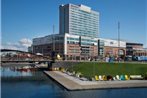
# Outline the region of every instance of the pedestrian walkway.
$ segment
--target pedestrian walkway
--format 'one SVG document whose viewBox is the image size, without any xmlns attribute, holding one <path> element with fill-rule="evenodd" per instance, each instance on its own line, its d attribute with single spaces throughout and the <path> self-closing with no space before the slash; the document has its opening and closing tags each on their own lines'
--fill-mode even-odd
<svg viewBox="0 0 147 98">
<path fill-rule="evenodd" d="M 50 77 L 56 81 L 68 90 L 79 90 L 94 89 L 98 89 L 113 88 L 124 88 L 139 87 L 147 87 L 147 81 L 145 80 L 135 80 L 119 81 L 85 81 L 79 80 L 79 79 L 72 76 L 70 76 L 64 73 L 57 71 L 44 71 L 46 75 L 47 74 Z"/>
</svg>

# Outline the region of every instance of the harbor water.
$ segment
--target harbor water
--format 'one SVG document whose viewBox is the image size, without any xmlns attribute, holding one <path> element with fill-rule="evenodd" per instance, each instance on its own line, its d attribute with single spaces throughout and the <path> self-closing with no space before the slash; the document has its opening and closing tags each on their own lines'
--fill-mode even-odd
<svg viewBox="0 0 147 98">
<path fill-rule="evenodd" d="M 92 90 L 74 91 L 68 91 L 56 82 L 52 80 L 41 71 L 20 71 L 16 70 L 17 68 L 17 64 L 16 66 L 10 67 L 2 67 L 0 68 L 1 72 L 1 98 L 147 98 L 147 88 L 136 88 L 118 89 L 102 89 Z"/>
</svg>

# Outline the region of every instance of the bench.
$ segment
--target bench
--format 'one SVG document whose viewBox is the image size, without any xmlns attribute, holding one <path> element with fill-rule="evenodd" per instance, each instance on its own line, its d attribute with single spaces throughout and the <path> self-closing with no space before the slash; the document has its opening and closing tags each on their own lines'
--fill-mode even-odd
<svg viewBox="0 0 147 98">
<path fill-rule="evenodd" d="M 130 75 L 130 79 L 133 80 L 142 80 L 144 78 L 140 75 Z"/>
</svg>

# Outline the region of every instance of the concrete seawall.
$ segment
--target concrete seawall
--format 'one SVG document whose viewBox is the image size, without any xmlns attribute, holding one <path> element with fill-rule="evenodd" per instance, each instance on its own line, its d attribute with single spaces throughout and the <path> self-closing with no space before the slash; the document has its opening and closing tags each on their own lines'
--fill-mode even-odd
<svg viewBox="0 0 147 98">
<path fill-rule="evenodd" d="M 103 89 L 118 88 L 132 88 L 143 87 L 147 87 L 147 80 L 135 80 L 119 81 L 85 81 L 79 80 L 79 79 L 68 75 L 58 71 L 44 71 L 44 73 L 57 82 L 61 85 L 68 90 L 72 90 L 70 91 L 77 90 L 82 90 L 97 89 Z"/>
<path fill-rule="evenodd" d="M 81 62 L 76 62 L 68 61 L 62 62 L 58 61 L 58 62 L 53 63 L 52 67 L 53 65 L 53 69 L 55 67 L 60 67 L 67 68 L 75 65 Z"/>
<path fill-rule="evenodd" d="M 1 63 L 1 66 L 6 67 L 10 67 L 19 66 L 23 67 L 24 66 L 31 65 L 35 65 L 35 63 Z"/>
</svg>

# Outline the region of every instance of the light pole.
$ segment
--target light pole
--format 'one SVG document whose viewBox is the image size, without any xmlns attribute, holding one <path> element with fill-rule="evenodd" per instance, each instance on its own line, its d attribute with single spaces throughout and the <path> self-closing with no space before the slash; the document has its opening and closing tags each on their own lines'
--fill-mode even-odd
<svg viewBox="0 0 147 98">
<path fill-rule="evenodd" d="M 53 51 L 55 51 L 55 36 L 53 35 Z M 54 35 L 54 33 L 55 29 L 54 31 L 55 28 L 53 24 L 53 33 Z"/>
<path fill-rule="evenodd" d="M 54 26 L 53 24 L 53 29 L 52 42 L 52 46 L 53 44 L 52 49 L 52 54 L 51 52 L 52 61 L 55 62 L 55 43 L 54 30 Z"/>
<path fill-rule="evenodd" d="M 120 59 L 119 57 L 119 53 L 120 45 L 120 22 L 118 20 L 118 63 Z"/>
</svg>

